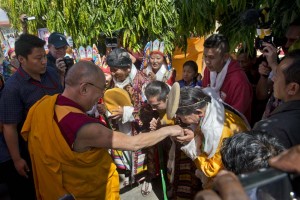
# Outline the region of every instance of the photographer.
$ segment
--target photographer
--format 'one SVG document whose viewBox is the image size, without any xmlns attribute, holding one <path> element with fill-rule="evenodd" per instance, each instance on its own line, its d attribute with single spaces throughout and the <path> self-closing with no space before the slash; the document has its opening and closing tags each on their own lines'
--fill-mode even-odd
<svg viewBox="0 0 300 200">
<path fill-rule="evenodd" d="M 62 81 L 64 76 L 67 69 L 67 67 L 69 67 L 73 64 L 69 64 L 72 59 L 70 58 L 65 57 L 68 44 L 66 39 L 64 35 L 60 33 L 56 32 L 52 32 L 54 33 L 51 33 L 48 39 L 48 46 L 49 52 L 47 55 L 47 67 L 50 67 L 56 69 L 57 73 L 62 79 Z"/>
<path fill-rule="evenodd" d="M 260 79 L 259 80 L 257 84 L 256 95 L 257 99 L 260 100 L 264 100 L 269 98 L 269 100 L 264 112 L 263 119 L 268 117 L 269 115 L 279 104 L 278 100 L 275 99 L 272 94 L 273 90 L 273 84 L 272 77 L 274 72 L 278 66 L 277 59 L 277 48 L 273 46 L 273 45 L 266 42 L 262 44 L 264 47 L 262 51 L 267 61 L 263 61 L 259 66 Z M 290 23 L 285 35 L 287 41 L 285 45 L 281 48 L 284 50 L 286 56 L 288 52 L 287 50 L 291 47 L 296 40 L 299 39 L 300 33 L 300 20 L 298 16 L 292 23 Z"/>
</svg>

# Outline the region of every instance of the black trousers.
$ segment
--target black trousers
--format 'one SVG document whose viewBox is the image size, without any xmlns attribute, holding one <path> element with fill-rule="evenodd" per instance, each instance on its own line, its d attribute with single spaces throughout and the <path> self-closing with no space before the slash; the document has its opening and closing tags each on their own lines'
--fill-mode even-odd
<svg viewBox="0 0 300 200">
<path fill-rule="evenodd" d="M 18 174 L 17 170 L 15 168 L 14 164 L 12 160 L 11 160 L 1 163 L 0 164 L 0 182 L 6 184 L 8 188 L 11 200 L 25 200 L 23 199 L 30 200 L 35 200 L 35 193 L 32 173 L 31 171 L 28 175 L 28 179 Z"/>
</svg>

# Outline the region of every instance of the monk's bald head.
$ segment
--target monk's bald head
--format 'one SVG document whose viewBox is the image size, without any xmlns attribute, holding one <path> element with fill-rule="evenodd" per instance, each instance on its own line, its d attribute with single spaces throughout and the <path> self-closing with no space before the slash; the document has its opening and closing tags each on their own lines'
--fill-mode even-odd
<svg viewBox="0 0 300 200">
<path fill-rule="evenodd" d="M 71 87 L 76 85 L 79 83 L 87 81 L 95 82 L 101 80 L 101 82 L 105 83 L 105 78 L 104 74 L 100 68 L 96 65 L 93 63 L 89 61 L 79 61 L 79 62 L 73 65 L 68 71 L 65 78 L 65 85 L 66 87 L 71 86 Z"/>
</svg>

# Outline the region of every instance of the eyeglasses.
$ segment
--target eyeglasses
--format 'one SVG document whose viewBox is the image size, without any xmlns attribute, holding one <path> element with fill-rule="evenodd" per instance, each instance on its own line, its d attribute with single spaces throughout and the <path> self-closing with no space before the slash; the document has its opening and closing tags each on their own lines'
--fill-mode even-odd
<svg viewBox="0 0 300 200">
<path fill-rule="evenodd" d="M 93 86 L 102 91 L 105 89 L 100 87 L 99 87 L 92 83 L 88 82 L 84 82 L 80 84 L 88 84 Z"/>
</svg>

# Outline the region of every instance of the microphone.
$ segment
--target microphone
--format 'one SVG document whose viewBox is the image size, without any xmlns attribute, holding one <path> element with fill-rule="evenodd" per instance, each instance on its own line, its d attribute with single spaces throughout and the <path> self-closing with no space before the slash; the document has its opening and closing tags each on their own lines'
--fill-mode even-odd
<svg viewBox="0 0 300 200">
<path fill-rule="evenodd" d="M 245 26 L 250 26 L 255 25 L 258 21 L 259 23 L 260 12 L 258 10 L 254 9 L 249 9 L 247 10 L 243 13 L 241 15 L 241 20 L 242 24 L 247 25 Z"/>
</svg>

